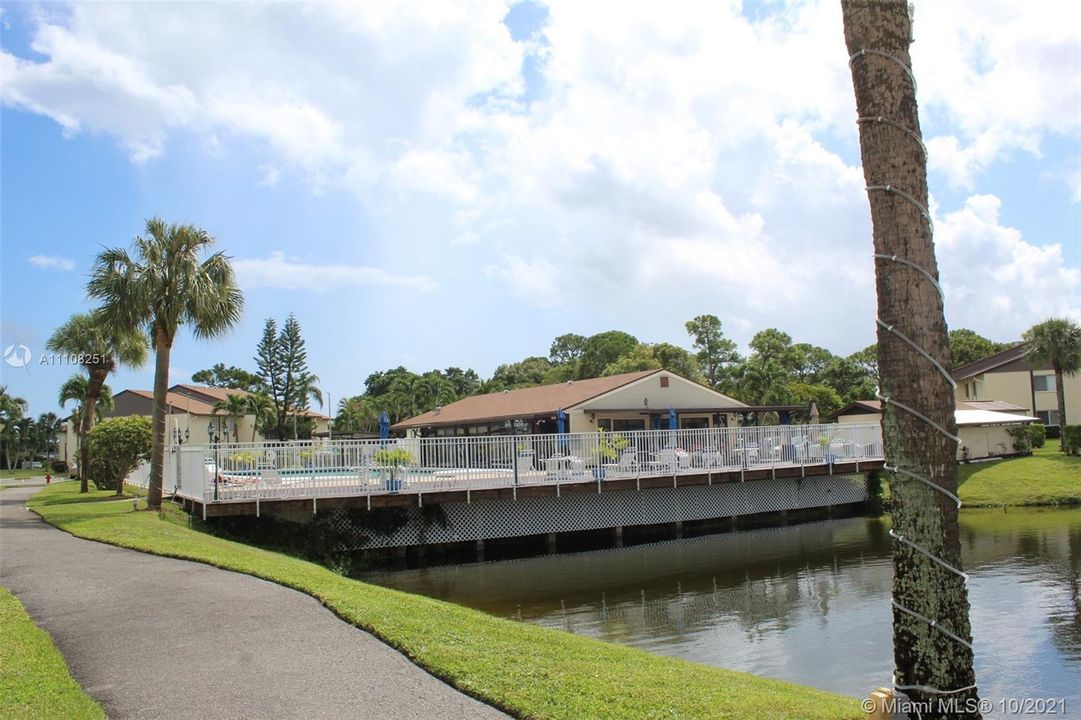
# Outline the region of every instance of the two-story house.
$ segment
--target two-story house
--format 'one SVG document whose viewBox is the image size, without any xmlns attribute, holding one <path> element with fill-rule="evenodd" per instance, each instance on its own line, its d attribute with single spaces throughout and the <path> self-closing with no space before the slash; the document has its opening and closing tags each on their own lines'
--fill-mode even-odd
<svg viewBox="0 0 1081 720">
<path fill-rule="evenodd" d="M 955 369 L 952 375 L 957 384 L 956 397 L 957 402 L 994 400 L 1006 402 L 1024 408 L 1028 414 L 1037 417 L 1046 425 L 1055 426 L 1060 424 L 1056 392 L 1056 377 L 1049 363 L 1034 363 L 1026 353 L 1026 343 L 1019 344 L 983 359 Z M 1067 421 L 1071 423 L 1081 423 L 1081 373 L 1064 376 Z"/>
</svg>

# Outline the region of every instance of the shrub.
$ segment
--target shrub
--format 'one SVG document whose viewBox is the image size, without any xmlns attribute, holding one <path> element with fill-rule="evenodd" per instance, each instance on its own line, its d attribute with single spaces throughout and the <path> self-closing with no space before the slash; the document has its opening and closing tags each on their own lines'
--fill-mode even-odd
<svg viewBox="0 0 1081 720">
<path fill-rule="evenodd" d="M 1005 428 L 1012 439 L 1013 448 L 1014 452 L 1026 454 L 1031 454 L 1033 446 L 1033 439 L 1028 427 L 1023 425 L 1016 425 Z"/>
<path fill-rule="evenodd" d="M 1027 426 L 1031 438 L 1032 448 L 1043 448 L 1046 443 L 1046 426 L 1041 423 L 1034 423 Z"/>
<path fill-rule="evenodd" d="M 64 474 L 68 472 L 68 465 L 65 461 L 59 460 L 54 460 L 51 464 L 51 469 L 53 473 L 60 474 Z"/>
<path fill-rule="evenodd" d="M 373 459 L 375 463 L 381 466 L 392 467 L 396 467 L 410 464 L 413 460 L 412 456 L 407 450 L 400 448 L 386 448 L 376 451 L 373 455 Z"/>
<path fill-rule="evenodd" d="M 1061 430 L 1061 445 L 1063 452 L 1073 455 L 1081 455 L 1081 425 L 1064 425 Z"/>
<path fill-rule="evenodd" d="M 229 455 L 226 459 L 224 464 L 230 469 L 246 469 L 254 466 L 257 459 L 254 453 L 245 451 L 241 451 Z"/>
<path fill-rule="evenodd" d="M 93 428 L 87 438 L 90 456 L 90 477 L 99 489 L 116 489 L 117 494 L 121 494 L 124 480 L 141 462 L 149 459 L 152 439 L 152 427 L 149 419 L 141 416 L 128 416 L 104 420 Z"/>
</svg>

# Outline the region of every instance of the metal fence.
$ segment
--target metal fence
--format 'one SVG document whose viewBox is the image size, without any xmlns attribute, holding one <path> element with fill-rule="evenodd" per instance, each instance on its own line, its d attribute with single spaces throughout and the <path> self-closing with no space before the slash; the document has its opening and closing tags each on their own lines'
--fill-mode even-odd
<svg viewBox="0 0 1081 720">
<path fill-rule="evenodd" d="M 243 443 L 180 446 L 177 450 L 176 494 L 206 503 L 275 499 L 436 492 L 651 477 L 673 477 L 787 466 L 819 466 L 884 458 L 879 424 L 838 424 L 527 435 Z"/>
</svg>

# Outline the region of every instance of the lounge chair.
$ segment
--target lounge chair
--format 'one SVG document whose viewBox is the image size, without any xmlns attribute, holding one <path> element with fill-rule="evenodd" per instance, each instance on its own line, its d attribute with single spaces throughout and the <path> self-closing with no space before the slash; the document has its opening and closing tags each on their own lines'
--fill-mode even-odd
<svg viewBox="0 0 1081 720">
<path fill-rule="evenodd" d="M 632 477 L 638 475 L 639 471 L 638 453 L 637 448 L 632 447 L 628 447 L 623 449 L 616 463 L 609 463 L 602 465 L 605 479 L 614 479 L 622 477 Z"/>
</svg>

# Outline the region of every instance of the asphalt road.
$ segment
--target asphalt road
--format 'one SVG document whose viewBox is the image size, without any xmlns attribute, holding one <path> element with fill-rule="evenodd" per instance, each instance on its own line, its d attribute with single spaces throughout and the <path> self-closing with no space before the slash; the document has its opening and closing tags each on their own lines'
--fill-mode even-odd
<svg viewBox="0 0 1081 720">
<path fill-rule="evenodd" d="M 39 488 L 13 488 L 0 492 L 0 582 L 18 596 L 37 624 L 49 632 L 68 662 L 75 679 L 102 704 L 109 718 L 231 718 L 374 718 L 463 719 L 508 717 L 442 683 L 372 636 L 341 621 L 311 597 L 265 581 L 195 563 L 159 557 L 80 539 L 47 525 L 22 505 Z"/>
</svg>

